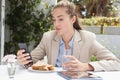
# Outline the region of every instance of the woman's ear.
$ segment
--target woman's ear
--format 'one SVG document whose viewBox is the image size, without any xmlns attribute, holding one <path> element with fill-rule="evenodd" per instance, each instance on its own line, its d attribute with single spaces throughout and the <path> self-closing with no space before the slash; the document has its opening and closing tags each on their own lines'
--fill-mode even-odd
<svg viewBox="0 0 120 80">
<path fill-rule="evenodd" d="M 73 16 L 72 18 L 72 22 L 73 24 L 76 20 L 76 16 Z"/>
</svg>

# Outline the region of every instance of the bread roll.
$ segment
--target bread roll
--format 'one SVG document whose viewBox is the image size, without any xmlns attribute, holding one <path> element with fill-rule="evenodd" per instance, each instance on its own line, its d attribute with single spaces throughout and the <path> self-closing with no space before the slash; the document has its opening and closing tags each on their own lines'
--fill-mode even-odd
<svg viewBox="0 0 120 80">
<path fill-rule="evenodd" d="M 36 65 L 33 65 L 32 68 L 34 70 L 38 70 L 45 71 L 49 71 L 54 70 L 54 66 L 50 65 L 38 65 L 40 66 Z"/>
</svg>

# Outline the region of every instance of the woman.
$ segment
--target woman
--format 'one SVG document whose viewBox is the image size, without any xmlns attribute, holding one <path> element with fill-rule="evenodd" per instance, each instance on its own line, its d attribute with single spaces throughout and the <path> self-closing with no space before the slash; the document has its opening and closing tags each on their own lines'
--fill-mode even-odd
<svg viewBox="0 0 120 80">
<path fill-rule="evenodd" d="M 120 70 L 120 62 L 110 51 L 105 48 L 100 44 L 96 41 L 95 36 L 96 38 L 95 34 L 84 30 L 79 26 L 77 12 L 76 14 L 75 6 L 74 4 L 69 2 L 70 1 L 60 1 L 54 8 L 52 13 L 53 17 L 53 22 L 55 29 L 55 30 L 44 33 L 43 37 L 42 37 L 41 41 L 37 47 L 31 52 L 31 55 L 34 63 L 38 61 L 43 59 L 45 55 L 47 55 L 48 63 L 49 64 L 59 67 L 61 67 L 62 65 L 62 58 L 63 52 L 62 52 L 64 48 L 66 49 L 70 49 L 71 51 L 71 55 L 73 55 L 68 57 L 71 59 L 73 60 L 68 62 L 63 63 L 63 66 L 63 67 L 68 69 L 68 70 L 86 71 L 90 70 L 91 71 L 105 71 L 116 70 Z M 26 64 L 32 61 L 32 60 L 26 60 L 30 58 L 29 55 L 30 54 L 23 54 L 21 53 L 25 51 L 23 50 L 19 50 L 17 54 L 17 58 L 20 64 Z M 90 56 L 94 54 L 99 61 L 91 62 L 90 61 Z"/>
</svg>

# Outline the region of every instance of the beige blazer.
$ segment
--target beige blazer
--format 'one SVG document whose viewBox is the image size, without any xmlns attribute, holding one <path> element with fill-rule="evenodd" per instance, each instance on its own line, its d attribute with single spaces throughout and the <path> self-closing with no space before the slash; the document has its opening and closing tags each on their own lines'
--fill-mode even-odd
<svg viewBox="0 0 120 80">
<path fill-rule="evenodd" d="M 108 50 L 96 41 L 96 37 L 95 34 L 84 30 L 78 30 L 80 31 L 75 30 L 74 39 L 73 52 L 73 56 L 75 56 L 79 61 L 91 64 L 94 68 L 95 71 L 99 71 L 103 70 L 107 71 L 112 70 L 120 70 L 120 63 L 119 59 L 118 59 Z M 43 59 L 45 55 L 46 56 L 47 54 L 48 64 L 54 65 L 55 66 L 58 54 L 59 49 L 59 45 L 61 37 L 57 35 L 56 36 L 56 31 L 54 30 L 52 31 L 51 31 L 44 33 L 43 37 L 42 38 L 40 43 L 39 44 L 31 53 L 33 60 L 34 63 L 38 61 L 39 60 Z M 95 55 L 96 56 L 98 60 L 99 60 L 101 61 L 90 62 L 90 57 L 91 55 Z"/>
</svg>

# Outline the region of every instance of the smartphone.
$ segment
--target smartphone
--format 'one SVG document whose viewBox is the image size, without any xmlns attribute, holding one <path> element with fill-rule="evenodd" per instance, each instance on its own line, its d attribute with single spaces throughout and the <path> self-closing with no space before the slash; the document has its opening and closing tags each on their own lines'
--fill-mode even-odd
<svg viewBox="0 0 120 80">
<path fill-rule="evenodd" d="M 32 60 L 32 58 L 28 48 L 26 44 L 27 43 L 18 43 L 19 50 L 20 49 L 24 49 L 26 51 L 22 53 L 24 54 L 27 53 L 29 53 L 30 57 L 28 60 Z M 29 67 L 34 64 L 32 63 L 34 62 L 28 62 L 30 63 L 23 65 L 27 68 Z"/>
</svg>

